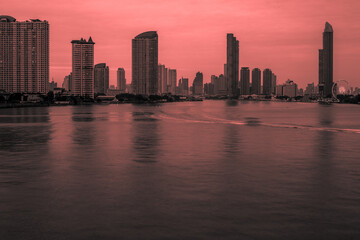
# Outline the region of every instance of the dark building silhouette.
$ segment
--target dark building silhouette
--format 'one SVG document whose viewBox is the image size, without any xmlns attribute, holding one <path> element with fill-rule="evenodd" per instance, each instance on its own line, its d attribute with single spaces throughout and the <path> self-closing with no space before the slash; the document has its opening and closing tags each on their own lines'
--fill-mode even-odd
<svg viewBox="0 0 360 240">
<path fill-rule="evenodd" d="M 273 72 L 272 74 L 272 88 L 271 93 L 275 95 L 276 93 L 277 78 L 277 77 Z"/>
<path fill-rule="evenodd" d="M 196 76 L 193 82 L 193 85 L 192 89 L 193 95 L 202 95 L 203 93 L 203 74 L 201 72 L 198 72 L 197 71 Z"/>
<path fill-rule="evenodd" d="M 77 96 L 81 96 L 94 97 L 94 43 L 90 37 L 88 41 L 82 38 L 79 40 L 74 40 L 70 43 L 72 43 L 72 86 L 71 90 L 73 95 Z"/>
<path fill-rule="evenodd" d="M 71 91 L 72 83 L 72 73 L 70 73 L 70 74 L 64 77 L 64 82 L 63 80 L 62 88 L 63 88 L 67 91 Z"/>
<path fill-rule="evenodd" d="M 177 73 L 176 69 L 169 69 L 167 76 L 168 76 L 168 91 L 166 91 L 172 94 L 176 94 L 176 85 L 177 77 Z"/>
<path fill-rule="evenodd" d="M 326 21 L 325 28 L 323 34 L 323 49 L 319 49 L 319 92 L 321 96 L 326 97 L 331 97 L 332 92 L 333 80 L 333 29 L 331 25 L 327 22 Z"/>
<path fill-rule="evenodd" d="M 240 94 L 243 95 L 249 95 L 250 93 L 250 71 L 248 67 L 243 67 L 241 68 L 240 77 Z"/>
<path fill-rule="evenodd" d="M 179 90 L 179 94 L 181 95 L 185 95 L 185 96 L 189 94 L 189 89 L 188 78 L 181 78 L 179 81 L 179 87 L 178 85 Z"/>
<path fill-rule="evenodd" d="M 105 65 L 107 64 L 105 63 L 98 63 L 100 64 L 96 64 L 94 70 L 94 93 L 97 94 L 106 94 L 108 89 L 109 89 L 109 67 Z"/>
<path fill-rule="evenodd" d="M 227 80 L 228 91 L 228 95 L 233 96 L 238 96 L 238 92 L 239 70 L 239 42 L 231 33 L 227 34 L 227 60 L 226 67 L 225 76 Z"/>
<path fill-rule="evenodd" d="M 138 35 L 132 40 L 132 89 L 135 94 L 150 95 L 154 95 L 158 94 L 158 36 L 156 31 L 148 31 L 150 32 L 145 32 Z"/>
<path fill-rule="evenodd" d="M 252 71 L 252 75 L 251 90 L 251 94 L 261 94 L 261 70 L 258 68 L 254 68 Z"/>
<path fill-rule="evenodd" d="M 269 69 L 265 69 L 263 72 L 263 94 L 266 95 L 271 95 L 273 87 L 272 86 L 273 80 L 272 71 Z"/>
<path fill-rule="evenodd" d="M 126 83 L 125 72 L 124 68 L 118 68 L 117 73 L 117 89 L 121 91 L 119 92 L 125 92 L 126 90 Z"/>
<path fill-rule="evenodd" d="M 206 83 L 205 85 L 204 83 L 204 94 L 207 95 L 212 95 L 216 94 L 214 92 L 214 84 L 210 83 Z"/>
<path fill-rule="evenodd" d="M 159 94 L 163 94 L 167 92 L 167 87 L 168 69 L 164 66 L 166 65 L 159 64 L 158 67 L 158 92 Z"/>
<path fill-rule="evenodd" d="M 19 22 L 11 16 L 1 15 L 0 18 L 0 90 L 12 93 L 46 93 L 49 81 L 49 22 L 37 19 L 33 19 L 22 22 Z"/>
</svg>

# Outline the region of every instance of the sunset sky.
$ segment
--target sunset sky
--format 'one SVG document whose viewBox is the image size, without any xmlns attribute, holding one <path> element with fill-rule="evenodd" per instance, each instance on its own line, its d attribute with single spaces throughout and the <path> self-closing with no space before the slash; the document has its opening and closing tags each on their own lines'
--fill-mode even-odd
<svg viewBox="0 0 360 240">
<path fill-rule="evenodd" d="M 360 0 L 318 0 L 314 1 L 298 0 L 185 0 L 178 1 L 164 0 L 126 0 L 95 0 L 66 0 L 60 1 L 44 0 L 10 1 L 0 0 L 2 10 L 0 14 L 13 16 L 19 21 L 35 18 L 50 21 L 50 78 L 61 84 L 65 75 L 71 73 L 71 40 L 92 37 L 95 43 L 95 64 L 105 62 L 110 68 L 110 84 L 116 84 L 116 68 L 125 67 L 127 83 L 131 83 L 131 38 L 142 32 L 152 30 L 158 31 L 159 39 L 159 62 L 177 70 L 178 79 L 185 76 L 192 82 L 197 71 L 204 72 L 204 82 L 209 82 L 212 74 L 218 75 L 223 73 L 223 66 L 226 61 L 226 33 L 234 33 L 240 43 L 240 67 L 248 67 L 271 68 L 278 77 L 278 83 L 284 83 L 289 77 L 304 88 L 309 83 L 318 81 L 318 49 L 322 47 L 322 34 L 326 20 L 332 24 L 334 31 L 334 80 L 346 79 L 352 86 L 360 86 L 360 77 L 358 70 L 360 59 Z"/>
</svg>

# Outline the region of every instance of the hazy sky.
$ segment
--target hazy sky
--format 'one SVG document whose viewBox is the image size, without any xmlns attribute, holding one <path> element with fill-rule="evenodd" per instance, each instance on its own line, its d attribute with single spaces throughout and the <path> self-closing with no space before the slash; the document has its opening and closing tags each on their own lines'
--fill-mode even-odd
<svg viewBox="0 0 360 240">
<path fill-rule="evenodd" d="M 226 33 L 234 33 L 240 43 L 240 67 L 248 67 L 271 68 L 278 76 L 278 83 L 284 83 L 289 77 L 302 87 L 309 83 L 318 81 L 318 49 L 322 47 L 322 34 L 326 21 L 330 22 L 334 29 L 334 80 L 345 79 L 353 86 L 360 86 L 360 78 L 357 68 L 360 62 L 360 1 L 356 0 L 182 0 L 175 1 L 169 0 L 95 0 L 64 0 L 60 1 L 44 0 L 0 0 L 2 12 L 0 14 L 13 16 L 20 21 L 35 18 L 50 21 L 50 77 L 61 84 L 65 75 L 71 73 L 71 40 L 92 37 L 95 43 L 95 63 L 106 62 L 110 68 L 110 84 L 116 84 L 116 68 L 125 67 L 127 83 L 131 83 L 131 38 L 142 32 L 152 30 L 158 31 L 159 39 L 159 62 L 177 70 L 178 77 L 188 77 L 191 83 L 197 71 L 204 72 L 204 82 L 209 82 L 211 74 L 223 74 L 223 66 L 226 61 Z"/>
</svg>

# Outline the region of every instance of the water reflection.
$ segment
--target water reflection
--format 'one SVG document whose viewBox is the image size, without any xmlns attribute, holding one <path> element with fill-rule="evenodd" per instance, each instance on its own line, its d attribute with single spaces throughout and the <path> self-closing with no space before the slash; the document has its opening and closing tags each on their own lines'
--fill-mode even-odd
<svg viewBox="0 0 360 240">
<path fill-rule="evenodd" d="M 23 152 L 36 150 L 38 148 L 42 148 L 47 149 L 44 145 L 50 140 L 51 127 L 49 123 L 49 108 L 16 108 L 14 109 L 5 109 L 0 116 L 0 151 L 17 152 Z"/>
<path fill-rule="evenodd" d="M 94 106 L 90 105 L 88 106 L 76 106 L 72 108 L 72 118 L 74 130 L 72 135 L 74 143 L 85 146 L 89 146 L 89 147 L 94 144 L 95 138 L 94 134 L 95 132 L 94 124 L 91 122 L 95 121 L 95 118 L 93 114 L 94 108 Z"/>
<path fill-rule="evenodd" d="M 134 161 L 148 163 L 157 161 L 158 147 L 160 138 L 158 132 L 159 131 L 158 126 L 158 120 L 154 116 L 154 112 L 148 111 L 134 111 L 132 114 L 133 119 L 132 130 L 133 130 L 132 137 L 133 148 L 135 156 Z"/>
</svg>

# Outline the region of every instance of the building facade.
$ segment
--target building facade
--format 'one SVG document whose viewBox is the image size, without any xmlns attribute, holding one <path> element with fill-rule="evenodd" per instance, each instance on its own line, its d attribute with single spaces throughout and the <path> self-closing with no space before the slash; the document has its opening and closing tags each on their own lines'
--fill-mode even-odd
<svg viewBox="0 0 360 240">
<path fill-rule="evenodd" d="M 235 97 L 238 96 L 238 92 L 239 72 L 239 42 L 233 34 L 227 34 L 227 59 L 225 75 L 226 79 L 227 79 L 228 95 Z"/>
<path fill-rule="evenodd" d="M 203 95 L 203 74 L 201 72 L 198 72 L 197 71 L 196 76 L 193 82 L 192 91 L 193 95 Z"/>
<path fill-rule="evenodd" d="M 263 94 L 266 95 L 271 95 L 273 87 L 272 86 L 273 79 L 272 72 L 270 69 L 265 69 L 263 72 Z"/>
<path fill-rule="evenodd" d="M 72 95 L 76 96 L 89 97 L 93 98 L 94 96 L 94 43 L 90 37 L 88 41 L 82 38 L 79 40 L 74 40 L 70 43 L 72 43 Z"/>
<path fill-rule="evenodd" d="M 117 91 L 118 89 L 121 93 L 125 93 L 126 91 L 126 83 L 125 72 L 124 68 L 118 68 L 117 71 Z"/>
<path fill-rule="evenodd" d="M 108 89 L 109 89 L 109 67 L 105 65 L 107 64 L 105 63 L 98 63 L 100 64 L 96 64 L 94 68 L 94 93 L 97 94 L 106 94 Z"/>
<path fill-rule="evenodd" d="M 326 21 L 325 28 L 323 34 L 323 49 L 319 49 L 319 92 L 322 97 L 331 97 L 332 93 L 333 79 L 333 29 L 331 25 L 327 22 Z"/>
<path fill-rule="evenodd" d="M 2 15 L 0 17 L 0 89 L 10 93 L 40 93 L 44 94 L 48 92 L 49 74 L 49 22 L 37 19 L 33 19 L 21 22 L 10 16 Z"/>
<path fill-rule="evenodd" d="M 240 94 L 243 95 L 249 95 L 250 93 L 250 71 L 248 67 L 242 67 L 240 73 Z"/>
<path fill-rule="evenodd" d="M 70 74 L 64 77 L 64 82 L 63 80 L 62 88 L 63 88 L 67 91 L 71 91 L 72 81 L 72 73 L 70 73 Z"/>
<path fill-rule="evenodd" d="M 158 88 L 158 36 L 156 31 L 148 31 L 150 32 L 145 32 L 138 35 L 132 40 L 132 89 L 135 94 L 148 95 L 155 95 L 159 93 Z"/>
<path fill-rule="evenodd" d="M 261 70 L 258 68 L 254 68 L 252 71 L 252 75 L 251 90 L 251 94 L 257 94 L 257 95 L 261 94 Z"/>
</svg>

